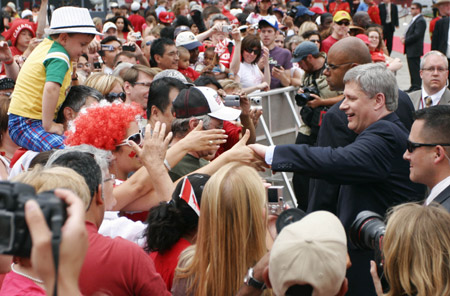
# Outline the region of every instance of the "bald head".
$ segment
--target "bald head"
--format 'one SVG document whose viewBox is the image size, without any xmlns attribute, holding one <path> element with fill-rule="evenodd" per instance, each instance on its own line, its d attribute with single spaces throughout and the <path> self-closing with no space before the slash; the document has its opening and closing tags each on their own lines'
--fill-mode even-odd
<svg viewBox="0 0 450 296">
<path fill-rule="evenodd" d="M 346 72 L 353 67 L 363 64 L 372 63 L 371 55 L 367 46 L 363 41 L 355 37 L 347 37 L 340 40 L 333 45 L 329 50 L 327 59 L 330 66 L 324 73 L 327 77 L 327 81 L 331 90 L 343 90 L 344 88 L 343 78 Z"/>
</svg>

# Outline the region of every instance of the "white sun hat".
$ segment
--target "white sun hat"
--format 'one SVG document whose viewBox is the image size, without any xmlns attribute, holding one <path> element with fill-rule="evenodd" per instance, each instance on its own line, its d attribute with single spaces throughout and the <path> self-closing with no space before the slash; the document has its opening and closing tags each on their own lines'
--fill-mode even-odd
<svg viewBox="0 0 450 296">
<path fill-rule="evenodd" d="M 77 33 L 88 34 L 103 35 L 97 31 L 92 19 L 89 13 L 88 9 L 84 8 L 73 7 L 67 6 L 69 7 L 62 7 L 57 9 L 53 12 L 50 27 L 45 31 L 49 35 L 64 33 Z"/>
</svg>

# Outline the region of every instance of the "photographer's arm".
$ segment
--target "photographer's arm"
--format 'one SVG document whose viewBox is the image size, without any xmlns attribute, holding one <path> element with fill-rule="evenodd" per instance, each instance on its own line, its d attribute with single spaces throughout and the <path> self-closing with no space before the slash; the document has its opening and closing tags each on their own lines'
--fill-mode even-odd
<svg viewBox="0 0 450 296">
<path fill-rule="evenodd" d="M 308 100 L 307 105 L 312 108 L 316 108 L 320 106 L 331 106 L 337 103 L 343 99 L 344 97 L 344 95 L 338 95 L 338 96 L 325 99 L 323 99 L 320 97 L 314 94 L 310 94 L 312 95 L 310 96 L 314 98 L 314 100 L 309 101 Z"/>
<path fill-rule="evenodd" d="M 67 218 L 61 230 L 62 236 L 59 253 L 58 284 L 58 295 L 80 295 L 78 284 L 78 280 L 87 250 L 88 246 L 88 236 L 85 224 L 85 212 L 82 200 L 71 191 L 63 189 L 55 189 L 55 195 L 64 200 L 67 205 Z M 30 233 L 32 241 L 31 261 L 34 270 L 44 282 L 47 295 L 53 296 L 55 280 L 55 271 L 52 253 L 51 240 L 52 234 L 37 201 L 30 200 L 25 203 L 25 217 Z"/>
</svg>

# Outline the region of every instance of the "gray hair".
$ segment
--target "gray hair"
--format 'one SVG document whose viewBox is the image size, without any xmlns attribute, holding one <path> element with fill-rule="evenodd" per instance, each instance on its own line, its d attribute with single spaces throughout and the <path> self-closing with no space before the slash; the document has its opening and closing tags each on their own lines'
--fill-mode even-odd
<svg viewBox="0 0 450 296">
<path fill-rule="evenodd" d="M 446 56 L 442 53 L 441 52 L 436 50 L 433 50 L 425 54 L 421 60 L 420 64 L 420 68 L 421 70 L 424 68 L 426 60 L 428 56 L 435 55 L 441 57 L 442 57 L 443 61 L 444 64 L 446 69 L 448 69 L 448 60 Z"/>
<path fill-rule="evenodd" d="M 223 20 L 227 22 L 227 24 L 229 24 L 229 20 L 225 15 L 221 14 L 216 14 L 211 18 L 210 23 L 210 27 L 213 27 L 215 21 L 219 20 Z"/>
<path fill-rule="evenodd" d="M 55 161 L 61 156 L 67 153 L 76 151 L 81 152 L 88 153 L 93 155 L 96 162 L 99 166 L 101 170 L 102 174 L 102 181 L 107 177 L 105 176 L 109 169 L 109 166 L 112 160 L 112 152 L 96 148 L 90 145 L 83 144 L 76 146 L 68 146 L 64 149 L 60 150 L 56 150 L 51 156 L 47 162 L 44 168 L 50 168 Z"/>
<path fill-rule="evenodd" d="M 379 93 L 383 93 L 385 97 L 385 104 L 388 111 L 396 111 L 398 104 L 398 88 L 395 76 L 392 71 L 388 70 L 384 64 L 376 63 L 360 65 L 349 70 L 344 77 L 344 85 L 351 81 L 355 81 L 363 92 L 371 98 Z"/>
<path fill-rule="evenodd" d="M 175 118 L 172 122 L 172 132 L 174 136 L 179 137 L 185 137 L 189 129 L 189 121 L 194 117 L 189 117 L 191 118 Z M 210 123 L 211 119 L 209 115 L 202 115 L 200 116 L 195 116 L 196 119 L 204 121 L 203 122 L 203 130 L 208 130 L 209 128 Z"/>
</svg>

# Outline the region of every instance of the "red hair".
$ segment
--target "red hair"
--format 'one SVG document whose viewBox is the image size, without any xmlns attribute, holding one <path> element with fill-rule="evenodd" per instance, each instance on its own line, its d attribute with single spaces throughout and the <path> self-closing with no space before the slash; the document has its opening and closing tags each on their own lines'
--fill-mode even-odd
<svg viewBox="0 0 450 296">
<path fill-rule="evenodd" d="M 74 146 L 83 144 L 87 144 L 103 150 L 115 151 L 118 144 L 123 141 L 131 122 L 135 121 L 139 116 L 143 116 L 143 112 L 142 107 L 135 103 L 130 104 L 116 103 L 111 104 L 102 102 L 101 104 L 91 106 L 83 110 L 74 121 L 70 129 L 65 134 L 66 137 L 65 144 L 69 146 Z"/>
</svg>

